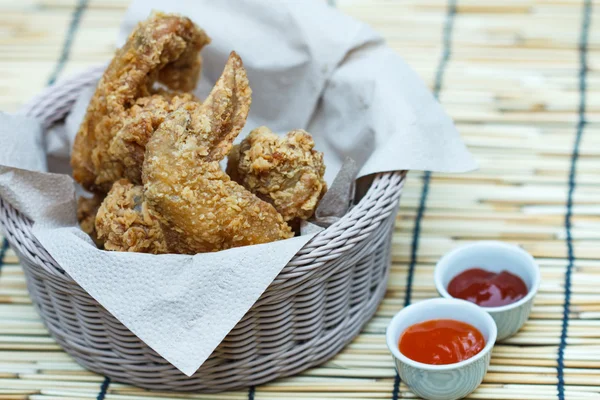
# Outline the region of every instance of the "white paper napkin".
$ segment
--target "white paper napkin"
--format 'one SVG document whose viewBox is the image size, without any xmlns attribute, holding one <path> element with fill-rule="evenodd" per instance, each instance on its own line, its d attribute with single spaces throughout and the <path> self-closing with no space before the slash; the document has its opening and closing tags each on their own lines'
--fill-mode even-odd
<svg viewBox="0 0 600 400">
<path fill-rule="evenodd" d="M 295 0 L 176 0 L 167 2 L 160 0 L 134 0 L 131 4 L 119 35 L 119 45 L 123 44 L 135 25 L 146 18 L 152 9 L 186 15 L 206 31 L 213 41 L 203 51 L 203 74 L 197 93 L 201 98 L 205 98 L 222 71 L 230 51 L 235 50 L 243 60 L 253 92 L 252 104 L 248 121 L 238 141 L 254 128 L 265 124 L 276 132 L 282 133 L 301 127 L 313 134 L 317 148 L 324 152 L 327 183 L 332 182 L 346 157 L 352 157 L 360 167 L 359 176 L 390 170 L 426 170 L 444 172 L 466 172 L 476 168 L 475 162 L 463 143 L 452 121 L 418 76 L 384 41 L 372 28 L 341 13 L 320 0 L 299 1 Z"/>
</svg>

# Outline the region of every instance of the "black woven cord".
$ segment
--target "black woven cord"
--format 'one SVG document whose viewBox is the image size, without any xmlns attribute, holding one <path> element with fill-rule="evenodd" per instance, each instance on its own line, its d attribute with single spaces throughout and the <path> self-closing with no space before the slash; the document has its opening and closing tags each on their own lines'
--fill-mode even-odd
<svg viewBox="0 0 600 400">
<path fill-rule="evenodd" d="M 72 14 L 71 20 L 58 62 L 48 80 L 47 84 L 52 85 L 63 70 L 69 58 L 73 41 L 79 27 L 81 18 L 88 5 L 88 0 L 79 0 Z M 97 396 L 97 400 L 104 400 L 111 381 L 109 377 L 105 377 Z M 0 267 L 1 265 L 1 258 L 0 260 Z"/>
<path fill-rule="evenodd" d="M 582 137 L 586 124 L 585 113 L 586 115 L 586 97 L 587 75 L 588 68 L 587 61 L 588 40 L 592 5 L 590 0 L 586 0 L 583 7 L 582 24 L 580 35 L 579 48 L 579 97 L 578 120 L 573 148 L 571 156 L 565 219 L 566 240 L 568 261 L 564 281 L 565 301 L 564 299 L 561 333 L 557 359 L 557 387 L 559 400 L 565 400 L 564 363 L 564 355 L 568 335 L 569 319 L 571 300 L 571 282 L 572 272 L 575 260 L 571 228 L 572 226 L 572 215 L 573 197 L 576 185 L 577 163 L 579 156 L 579 150 Z"/>
<path fill-rule="evenodd" d="M 88 0 L 79 0 L 75 9 L 73 12 L 71 20 L 58 62 L 55 67 L 48 80 L 48 85 L 52 85 L 56 80 L 62 71 L 69 58 L 73 40 L 78 30 L 81 18 L 88 5 Z"/>
<path fill-rule="evenodd" d="M 104 400 L 106 396 L 107 392 L 111 382 L 110 378 L 106 377 L 105 378 L 102 384 L 101 385 L 100 390 L 98 394 L 96 399 L 99 400 Z"/>
<path fill-rule="evenodd" d="M 2 268 L 4 264 L 4 258 L 9 246 L 8 242 L 6 238 L 4 238 L 1 245 L 0 250 L 0 276 L 1 278 Z"/>
<path fill-rule="evenodd" d="M 421 223 L 425 212 L 430 183 L 431 173 L 426 171 L 423 177 L 423 186 L 421 192 L 419 206 L 417 212 L 413 234 L 411 248 L 411 254 L 407 277 L 406 288 L 404 303 L 405 308 L 411 303 L 413 278 L 418 256 L 419 243 L 421 228 Z M 442 39 L 442 44 L 443 48 L 442 52 L 436 73 L 433 91 L 434 96 L 438 99 L 442 87 L 445 70 L 451 55 L 452 36 L 454 21 L 456 13 L 456 0 L 449 0 Z M 394 383 L 392 396 L 393 400 L 397 400 L 399 395 L 400 381 L 400 376 L 396 373 Z"/>
</svg>

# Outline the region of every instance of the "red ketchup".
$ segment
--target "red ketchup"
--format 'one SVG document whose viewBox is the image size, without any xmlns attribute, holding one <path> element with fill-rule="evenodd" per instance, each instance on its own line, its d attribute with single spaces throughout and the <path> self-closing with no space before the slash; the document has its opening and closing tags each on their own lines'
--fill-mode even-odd
<svg viewBox="0 0 600 400">
<path fill-rule="evenodd" d="M 504 271 L 497 273 L 492 272 L 479 268 L 471 268 L 459 274 L 452 279 L 447 289 L 449 294 L 453 297 L 463 299 L 471 302 L 483 307 L 498 307 L 513 303 L 526 296 L 528 292 L 527 286 L 521 278 L 511 273 Z"/>
<path fill-rule="evenodd" d="M 485 340 L 480 332 L 472 325 L 459 321 L 447 319 L 441 319 L 422 322 L 411 326 L 403 332 L 399 341 L 399 349 L 402 354 L 415 361 L 433 365 L 453 364 L 470 358 L 477 354 L 485 347 Z"/>
</svg>

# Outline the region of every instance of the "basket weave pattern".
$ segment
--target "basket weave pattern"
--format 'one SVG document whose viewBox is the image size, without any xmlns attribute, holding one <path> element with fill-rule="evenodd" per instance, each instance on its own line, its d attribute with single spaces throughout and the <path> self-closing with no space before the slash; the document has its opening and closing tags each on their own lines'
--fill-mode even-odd
<svg viewBox="0 0 600 400">
<path fill-rule="evenodd" d="M 390 246 L 397 208 L 404 181 L 404 174 L 399 172 L 377 174 L 365 196 L 340 220 L 318 234 L 295 255 L 260 298 L 202 366 L 192 377 L 187 377 L 166 361 L 126 328 L 62 270 L 31 233 L 31 222 L 0 197 L 0 223 L 10 243 L 19 256 L 26 275 L 31 297 L 48 329 L 63 348 L 85 367 L 118 381 L 156 390 L 217 391 L 261 384 L 279 377 L 288 376 L 321 363 L 332 357 L 353 339 L 374 313 L 385 293 L 390 262 Z M 94 85 L 104 69 L 100 66 L 47 89 L 24 108 L 23 114 L 39 119 L 46 128 L 67 115 L 81 90 Z"/>
</svg>

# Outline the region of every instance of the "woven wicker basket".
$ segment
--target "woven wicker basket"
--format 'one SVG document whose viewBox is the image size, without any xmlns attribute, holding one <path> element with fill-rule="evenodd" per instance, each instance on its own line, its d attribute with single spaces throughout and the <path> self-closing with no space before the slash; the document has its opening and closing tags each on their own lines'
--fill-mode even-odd
<svg viewBox="0 0 600 400">
<path fill-rule="evenodd" d="M 385 292 L 390 261 L 391 236 L 405 175 L 399 172 L 377 174 L 365 195 L 342 219 L 317 235 L 301 249 L 276 278 L 252 308 L 228 335 L 210 357 L 192 377 L 187 377 L 157 354 L 125 327 L 65 273 L 32 235 L 30 221 L 0 197 L 0 222 L 10 243 L 19 256 L 26 275 L 29 292 L 44 322 L 58 343 L 83 366 L 118 381 L 156 390 L 217 391 L 261 384 L 279 377 L 288 376 L 324 362 L 333 356 L 354 338 L 374 313 Z M 65 117 L 81 90 L 94 85 L 104 68 L 97 68 L 48 88 L 22 111 L 49 126 Z"/>
</svg>

